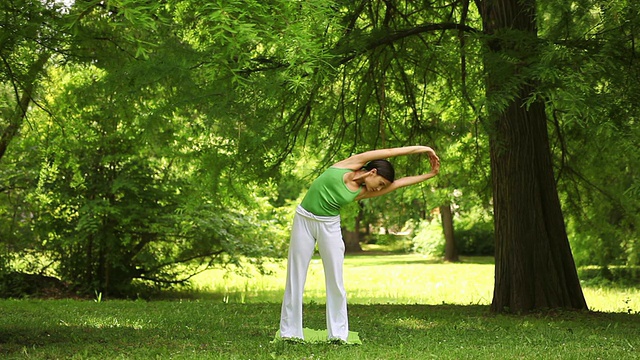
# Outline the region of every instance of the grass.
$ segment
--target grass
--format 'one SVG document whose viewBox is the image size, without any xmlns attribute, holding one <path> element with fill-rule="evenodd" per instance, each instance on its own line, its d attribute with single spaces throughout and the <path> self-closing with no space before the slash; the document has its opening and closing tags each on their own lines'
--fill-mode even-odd
<svg viewBox="0 0 640 360">
<path fill-rule="evenodd" d="M 172 294 L 173 299 L 158 301 L 0 300 L 0 358 L 9 359 L 488 359 L 640 359 L 640 310 L 638 289 L 585 288 L 585 294 L 593 312 L 550 312 L 519 316 L 490 314 L 488 308 L 491 298 L 493 267 L 490 259 L 465 258 L 463 264 L 446 264 L 434 262 L 416 255 L 388 255 L 384 256 L 349 256 L 345 266 L 345 281 L 349 297 L 350 328 L 359 331 L 363 346 L 271 343 L 278 324 L 283 281 L 284 264 L 269 264 L 272 275 L 246 278 L 227 274 L 220 270 L 204 273 L 195 280 L 197 289 L 188 293 Z M 324 290 L 322 269 L 319 261 L 314 261 L 309 272 L 304 313 L 306 327 L 325 329 Z"/>
<path fill-rule="evenodd" d="M 413 254 L 396 254 L 392 255 L 352 255 L 345 258 L 345 284 L 350 304 L 422 304 L 431 305 L 446 304 L 469 305 L 490 305 L 492 298 L 494 275 L 494 267 L 492 257 L 461 257 L 462 263 L 444 263 Z M 245 275 L 230 273 L 222 269 L 212 270 L 201 274 L 194 279 L 194 290 L 188 297 L 235 303 L 257 303 L 270 302 L 279 303 L 282 299 L 286 263 L 269 263 L 266 269 L 272 273 L 265 276 L 251 270 Z M 590 310 L 605 312 L 640 312 L 640 288 L 622 288 L 599 286 L 590 286 L 586 282 L 582 287 Z M 309 303 L 325 303 L 324 277 L 321 260 L 315 257 L 311 263 L 305 288 L 305 301 Z M 182 293 L 176 296 L 186 296 Z"/>
<path fill-rule="evenodd" d="M 346 257 L 344 279 L 350 303 L 369 304 L 382 303 L 409 304 L 439 304 L 443 303 L 458 304 L 490 304 L 493 278 L 493 266 L 489 258 L 475 258 L 459 264 L 446 264 L 425 258 L 419 255 L 356 255 Z M 194 278 L 193 283 L 195 291 L 192 295 L 196 297 L 212 296 L 227 302 L 251 303 L 256 302 L 280 302 L 282 298 L 282 289 L 284 285 L 286 263 L 270 263 L 267 267 L 270 275 L 264 276 L 255 271 L 240 275 L 222 269 L 212 270 L 201 274 Z M 305 291 L 305 301 L 320 303 L 325 301 L 324 275 L 321 260 L 315 256 L 310 265 Z"/>
</svg>

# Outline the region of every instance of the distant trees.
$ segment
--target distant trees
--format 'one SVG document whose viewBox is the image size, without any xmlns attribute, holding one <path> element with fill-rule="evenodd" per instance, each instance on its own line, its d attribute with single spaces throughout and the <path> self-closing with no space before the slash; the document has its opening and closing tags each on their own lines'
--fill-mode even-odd
<svg viewBox="0 0 640 360">
<path fill-rule="evenodd" d="M 636 154 L 640 139 L 637 126 L 639 111 L 636 105 L 639 95 L 638 39 L 639 11 L 631 2 L 619 1 L 608 3 L 593 1 L 574 7 L 565 4 L 543 3 L 541 16 L 552 16 L 558 20 L 544 23 L 543 31 L 554 39 L 555 44 L 544 52 L 542 67 L 556 64 L 540 75 L 547 85 L 549 119 L 555 153 L 556 176 L 576 260 L 581 265 L 599 265 L 603 276 L 614 279 L 610 269 L 626 265 L 637 266 L 640 252 L 637 233 L 640 224 L 638 176 L 633 173 L 640 159 Z"/>
<path fill-rule="evenodd" d="M 145 283 L 166 286 L 181 283 L 194 274 L 216 264 L 235 263 L 241 257 L 250 256 L 259 264 L 261 258 L 281 254 L 283 219 L 278 220 L 271 205 L 260 198 L 273 186 L 265 182 L 258 189 L 253 181 L 260 176 L 243 170 L 247 163 L 238 150 L 237 132 L 242 128 L 217 115 L 225 101 L 233 101 L 233 93 L 223 91 L 234 82 L 234 69 L 225 70 L 224 60 L 216 60 L 196 51 L 173 31 L 172 13 L 160 4 L 150 5 L 129 1 L 85 3 L 77 2 L 69 9 L 59 5 L 25 1 L 8 4 L 7 13 L 25 14 L 26 27 L 56 24 L 51 29 L 37 30 L 22 38 L 21 31 L 8 32 L 9 39 L 22 47 L 3 48 L 5 85 L 14 87 L 15 92 L 7 91 L 4 100 L 9 109 L 15 116 L 5 118 L 4 138 L 13 143 L 3 161 L 3 181 L 21 185 L 6 185 L 3 192 L 3 273 L 16 266 L 54 273 L 81 293 L 101 292 L 106 296 L 127 296 L 138 293 L 137 285 Z M 42 52 L 42 56 L 22 76 L 11 61 L 22 51 L 30 51 L 24 57 Z M 49 11 L 52 19 L 29 18 L 28 14 Z M 217 70 L 203 78 L 202 67 L 211 70 Z M 202 85 L 214 80 L 218 83 L 208 88 Z"/>
</svg>

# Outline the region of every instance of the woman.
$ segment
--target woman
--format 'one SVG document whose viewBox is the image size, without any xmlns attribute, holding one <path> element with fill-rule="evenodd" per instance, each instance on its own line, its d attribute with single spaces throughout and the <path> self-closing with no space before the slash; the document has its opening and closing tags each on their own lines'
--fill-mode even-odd
<svg viewBox="0 0 640 360">
<path fill-rule="evenodd" d="M 334 164 L 313 182 L 301 204 L 297 207 L 293 222 L 288 259 L 286 287 L 281 312 L 280 337 L 284 339 L 303 339 L 302 314 L 303 294 L 308 268 L 317 242 L 324 269 L 327 295 L 326 316 L 328 335 L 329 340 L 346 341 L 349 332 L 348 324 L 346 294 L 343 284 L 343 265 L 345 248 L 342 237 L 340 223 L 340 208 L 350 202 L 383 195 L 399 188 L 419 183 L 438 175 L 440 164 L 439 159 L 432 148 L 424 146 L 409 146 L 407 147 L 374 150 L 355 155 Z M 419 153 L 425 153 L 430 157 L 431 171 L 425 174 L 405 177 L 395 180 L 395 173 L 393 167 L 388 161 L 379 159 Z"/>
</svg>

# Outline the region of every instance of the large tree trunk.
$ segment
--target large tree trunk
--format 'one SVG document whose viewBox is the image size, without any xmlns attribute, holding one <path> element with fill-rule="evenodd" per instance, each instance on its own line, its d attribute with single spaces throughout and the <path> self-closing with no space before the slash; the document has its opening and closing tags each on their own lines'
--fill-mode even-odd
<svg viewBox="0 0 640 360">
<path fill-rule="evenodd" d="M 536 309 L 563 308 L 587 309 L 570 248 L 554 178 L 546 123 L 545 104 L 539 100 L 526 103 L 535 91 L 535 82 L 525 77 L 518 89 L 518 93 L 507 105 L 505 110 L 491 113 L 489 121 L 490 147 L 494 202 L 496 245 L 495 285 L 491 310 L 497 312 L 524 312 Z M 535 0 L 487 0 L 479 3 L 485 32 L 495 36 L 489 42 L 490 53 L 501 53 L 518 60 L 500 64 L 495 62 L 496 56 L 491 56 L 492 60 L 484 62 L 488 72 L 487 85 L 487 98 L 494 98 L 505 82 L 527 73 L 527 68 L 535 59 L 537 34 L 535 12 Z M 515 30 L 521 32 L 520 40 L 508 42 L 500 39 L 500 33 Z"/>
<path fill-rule="evenodd" d="M 445 240 L 445 253 L 444 260 L 450 262 L 459 262 L 459 257 L 457 247 L 455 241 L 453 221 L 453 215 L 450 204 L 440 206 L 440 213 Z"/>
</svg>

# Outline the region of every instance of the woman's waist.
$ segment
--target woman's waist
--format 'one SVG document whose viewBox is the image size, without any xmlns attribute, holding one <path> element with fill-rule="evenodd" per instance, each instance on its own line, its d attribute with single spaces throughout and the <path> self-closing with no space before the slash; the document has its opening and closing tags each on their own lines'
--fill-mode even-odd
<svg viewBox="0 0 640 360">
<path fill-rule="evenodd" d="M 296 209 L 296 213 L 304 217 L 318 221 L 325 222 L 331 222 L 340 221 L 340 215 L 317 215 L 305 209 L 302 205 L 298 205 Z"/>
</svg>

